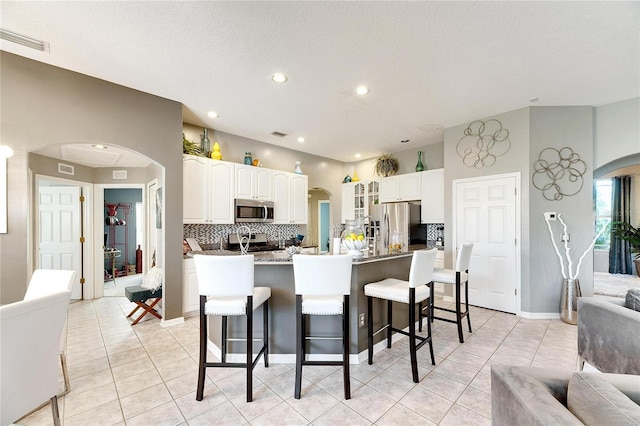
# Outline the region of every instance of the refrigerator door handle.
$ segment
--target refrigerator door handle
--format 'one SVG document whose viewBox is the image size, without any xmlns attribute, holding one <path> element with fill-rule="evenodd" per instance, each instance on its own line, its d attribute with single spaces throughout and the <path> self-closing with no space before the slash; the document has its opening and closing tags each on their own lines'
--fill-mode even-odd
<svg viewBox="0 0 640 426">
<path fill-rule="evenodd" d="M 384 231 L 382 236 L 383 240 L 383 245 L 384 249 L 383 249 L 385 253 L 389 246 L 389 216 L 387 212 L 385 212 L 383 217 L 384 227 Z"/>
</svg>

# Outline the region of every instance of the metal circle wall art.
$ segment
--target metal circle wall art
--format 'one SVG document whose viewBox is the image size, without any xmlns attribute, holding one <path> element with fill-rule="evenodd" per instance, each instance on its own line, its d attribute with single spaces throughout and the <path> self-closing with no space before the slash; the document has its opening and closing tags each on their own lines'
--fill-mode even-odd
<svg viewBox="0 0 640 426">
<path fill-rule="evenodd" d="M 501 122 L 495 119 L 491 119 L 486 121 L 477 120 L 468 125 L 464 131 L 464 135 L 458 142 L 456 148 L 457 154 L 463 159 L 463 163 L 467 166 L 479 169 L 492 166 L 496 162 L 496 158 L 506 154 L 512 145 L 509 139 L 509 131 L 502 126 Z"/>
<path fill-rule="evenodd" d="M 580 159 L 580 156 L 568 147 L 564 147 L 559 150 L 552 148 L 546 148 L 542 150 L 533 165 L 534 171 L 532 178 L 533 185 L 543 193 L 544 198 L 550 201 L 557 201 L 561 200 L 566 196 L 572 196 L 578 193 L 582 189 L 583 183 L 583 176 L 587 169 L 586 163 Z"/>
</svg>

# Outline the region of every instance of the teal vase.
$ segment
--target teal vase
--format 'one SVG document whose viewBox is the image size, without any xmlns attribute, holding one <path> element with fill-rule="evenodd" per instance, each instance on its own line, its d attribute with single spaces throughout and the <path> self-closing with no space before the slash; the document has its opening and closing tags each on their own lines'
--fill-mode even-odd
<svg viewBox="0 0 640 426">
<path fill-rule="evenodd" d="M 418 151 L 418 161 L 416 166 L 415 169 L 416 172 L 420 172 L 425 170 L 425 168 L 422 162 L 422 151 Z"/>
</svg>

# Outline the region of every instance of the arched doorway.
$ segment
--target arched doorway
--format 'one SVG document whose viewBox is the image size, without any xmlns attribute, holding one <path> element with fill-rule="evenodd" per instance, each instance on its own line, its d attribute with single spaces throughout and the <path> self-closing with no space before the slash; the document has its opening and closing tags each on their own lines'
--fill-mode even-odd
<svg viewBox="0 0 640 426">
<path fill-rule="evenodd" d="M 42 186 L 80 187 L 84 198 L 80 215 L 77 219 L 82 230 L 81 247 L 82 260 L 80 270 L 77 276 L 82 289 L 81 298 L 90 299 L 103 297 L 105 259 L 104 242 L 105 228 L 104 208 L 105 203 L 104 190 L 110 188 L 139 188 L 142 193 L 142 206 L 144 210 L 143 233 L 140 244 L 144 254 L 143 272 L 147 270 L 151 262 L 152 253 L 147 248 L 150 243 L 154 244 L 154 252 L 162 252 L 164 247 L 164 230 L 155 226 L 156 209 L 147 208 L 153 204 L 147 202 L 149 185 L 164 182 L 164 167 L 145 156 L 129 149 L 113 145 L 108 146 L 109 152 L 105 158 L 104 151 L 96 151 L 96 145 L 86 144 L 62 144 L 40 147 L 29 152 L 29 171 L 33 179 L 30 214 L 34 219 L 31 223 L 30 259 L 33 259 L 33 269 L 40 267 L 39 250 L 39 237 L 41 230 L 39 203 L 39 193 Z M 137 247 L 132 247 L 134 253 Z"/>
</svg>

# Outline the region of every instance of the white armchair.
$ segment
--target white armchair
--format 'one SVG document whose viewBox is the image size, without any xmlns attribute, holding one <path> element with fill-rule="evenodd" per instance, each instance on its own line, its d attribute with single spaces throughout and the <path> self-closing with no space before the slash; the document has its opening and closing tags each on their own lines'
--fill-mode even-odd
<svg viewBox="0 0 640 426">
<path fill-rule="evenodd" d="M 68 270 L 60 270 L 36 269 L 31 278 L 25 295 L 23 300 L 30 300 L 66 290 L 71 291 L 75 283 L 76 271 Z M 61 336 L 59 348 L 59 354 L 64 382 L 64 391 L 57 396 L 62 396 L 68 393 L 70 389 L 70 382 L 66 362 L 67 321 L 65 316 L 65 321 Z"/>
<path fill-rule="evenodd" d="M 57 293 L 29 300 L 25 300 L 6 305 L 0 307 L 0 334 L 2 338 L 2 344 L 0 348 L 0 426 L 9 425 L 51 399 L 54 425 L 60 425 L 57 400 L 58 382 L 58 360 L 60 340 L 68 309 L 71 292 L 66 290 Z"/>
</svg>

